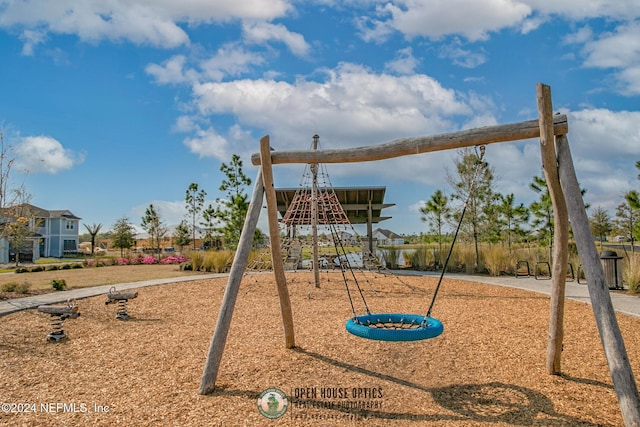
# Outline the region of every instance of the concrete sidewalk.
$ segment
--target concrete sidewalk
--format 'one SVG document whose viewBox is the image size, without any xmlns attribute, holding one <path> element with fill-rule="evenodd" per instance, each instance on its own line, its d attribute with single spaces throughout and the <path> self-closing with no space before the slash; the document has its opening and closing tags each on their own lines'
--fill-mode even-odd
<svg viewBox="0 0 640 427">
<path fill-rule="evenodd" d="M 533 277 L 528 277 L 500 276 L 496 277 L 492 276 L 460 274 L 454 273 L 447 273 L 444 278 L 463 280 L 495 285 L 511 287 L 549 295 L 551 288 L 551 280 L 538 280 Z M 614 308 L 617 312 L 636 317 L 640 317 L 640 296 L 635 296 L 622 293 L 623 292 L 609 291 Z M 565 291 L 565 298 L 591 304 L 587 283 L 579 284 L 575 281 L 567 281 Z M 440 273 L 436 272 L 421 272 L 399 271 L 400 274 L 423 275 L 434 276 L 439 277 Z"/>
<path fill-rule="evenodd" d="M 4 301 L 0 301 L 0 316 L 26 309 L 35 308 L 39 306 L 66 302 L 70 299 L 81 299 L 106 294 L 113 286 L 119 291 L 158 285 L 223 277 L 229 274 L 208 274 L 202 275 L 151 280 L 113 285 L 108 285 L 57 292 Z M 487 276 L 447 273 L 444 279 L 455 279 L 516 288 L 549 295 L 551 286 L 551 280 L 538 280 L 533 277 L 526 277 L 516 278 L 512 276 L 501 276 L 497 277 Z M 631 316 L 640 317 L 640 297 L 634 296 L 612 291 L 610 295 L 616 311 Z M 586 284 L 579 284 L 575 282 L 566 282 L 566 298 L 590 304 L 589 292 Z M 407 270 L 400 270 L 393 273 L 405 275 L 423 275 L 439 277 L 440 273 L 436 272 L 422 272 Z"/>
<path fill-rule="evenodd" d="M 222 277 L 228 274 L 208 274 L 141 281 L 121 284 L 91 287 L 74 289 L 66 291 L 53 292 L 29 297 L 0 301 L 0 316 L 26 309 L 36 308 L 41 305 L 64 303 L 71 299 L 76 300 L 100 295 L 108 293 L 110 289 L 114 287 L 119 291 L 151 286 L 174 283 L 208 279 Z"/>
</svg>

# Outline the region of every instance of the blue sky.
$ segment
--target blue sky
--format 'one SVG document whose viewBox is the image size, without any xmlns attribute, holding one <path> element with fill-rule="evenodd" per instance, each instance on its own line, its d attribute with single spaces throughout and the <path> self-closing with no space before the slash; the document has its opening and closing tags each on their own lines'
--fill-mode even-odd
<svg viewBox="0 0 640 427">
<path fill-rule="evenodd" d="M 181 2 L 165 0 L 0 0 L 0 125 L 7 141 L 15 150 L 14 179 L 25 182 L 35 205 L 48 209 L 69 209 L 89 224 L 101 222 L 106 230 L 124 215 L 138 227 L 146 207 L 153 202 L 169 226 L 184 218 L 184 193 L 192 181 L 208 192 L 207 204 L 220 196 L 221 166 L 237 153 L 244 161 L 244 172 L 254 181 L 258 169 L 249 162 L 262 136 L 269 134 L 275 150 L 309 149 L 312 135 L 319 134 L 321 149 L 381 144 L 402 137 L 436 134 L 489 125 L 536 119 L 536 82 L 551 85 L 554 109 L 569 115 L 569 137 L 578 177 L 591 207 L 601 206 L 613 215 L 625 192 L 640 185 L 634 165 L 640 157 L 640 1 L 570 0 L 410 0 L 400 1 L 190 0 Z M 451 192 L 445 176 L 453 169 L 454 152 L 439 152 L 369 163 L 326 166 L 333 185 L 387 186 L 386 202 L 397 204 L 384 212 L 393 218 L 379 225 L 399 233 L 427 232 L 417 208 L 438 189 Z M 528 204 L 537 196 L 528 188 L 533 176 L 542 174 L 537 140 L 489 145 L 485 158 L 496 171 L 498 191 L 515 194 L 516 201 Z M 276 187 L 296 187 L 300 181 L 304 165 L 277 165 L 274 170 Z"/>
</svg>

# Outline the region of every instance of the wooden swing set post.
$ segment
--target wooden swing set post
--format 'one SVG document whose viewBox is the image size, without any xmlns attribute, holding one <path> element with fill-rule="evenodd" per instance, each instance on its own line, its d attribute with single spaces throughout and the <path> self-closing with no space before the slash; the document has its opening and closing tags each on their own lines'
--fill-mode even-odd
<svg viewBox="0 0 640 427">
<path fill-rule="evenodd" d="M 291 305 L 285 276 L 280 243 L 280 235 L 277 214 L 277 204 L 273 178 L 273 173 L 271 161 L 271 149 L 269 136 L 265 136 L 260 141 L 260 155 L 262 162 L 262 175 L 267 208 L 272 263 L 279 299 L 283 323 L 285 338 L 285 344 L 286 348 L 293 348 L 295 345 L 294 326 Z"/>
<path fill-rule="evenodd" d="M 566 279 L 566 272 L 568 261 L 569 224 L 567 206 L 559 180 L 555 144 L 555 136 L 553 130 L 553 112 L 550 87 L 539 83 L 536 88 L 539 117 L 541 158 L 546 182 L 553 207 L 554 221 L 553 250 L 550 273 L 551 279 L 550 306 L 550 316 L 546 363 L 547 374 L 557 375 L 561 374 L 561 358 L 563 339 L 563 326 Z"/>
<path fill-rule="evenodd" d="M 252 197 L 248 209 L 236 252 L 231 267 L 217 322 L 207 356 L 199 390 L 199 394 L 204 395 L 212 393 L 215 388 L 215 384 L 231 321 L 239 288 L 248 262 L 249 254 L 251 250 L 254 235 L 262 206 L 264 191 L 261 168 L 259 168 Z"/>
<path fill-rule="evenodd" d="M 585 273 L 591 304 L 616 394 L 625 426 L 640 426 L 640 397 L 621 332 L 616 317 L 604 273 L 589 224 L 579 184 L 575 172 L 568 141 L 566 135 L 561 135 L 556 140 L 556 146 L 560 181 L 564 191 L 570 220 L 581 263 Z"/>
</svg>

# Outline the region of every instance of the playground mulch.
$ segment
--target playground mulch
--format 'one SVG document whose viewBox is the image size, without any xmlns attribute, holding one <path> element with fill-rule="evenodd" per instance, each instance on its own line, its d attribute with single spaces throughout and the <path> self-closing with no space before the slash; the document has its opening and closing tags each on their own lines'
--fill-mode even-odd
<svg viewBox="0 0 640 427">
<path fill-rule="evenodd" d="M 105 305 L 106 297 L 95 297 L 78 301 L 81 317 L 64 322 L 68 341 L 48 344 L 49 317 L 32 309 L 4 316 L 0 330 L 1 398 L 0 425 L 250 426 L 331 425 L 403 426 L 410 425 L 449 426 L 500 425 L 619 426 L 623 423 L 590 305 L 567 301 L 565 307 L 565 334 L 561 376 L 547 375 L 545 365 L 549 312 L 549 297 L 511 288 L 445 279 L 431 315 L 444 322 L 444 334 L 431 340 L 406 343 L 369 341 L 346 333 L 344 323 L 352 314 L 341 273 L 322 273 L 320 289 L 313 287 L 310 273 L 287 273 L 295 326 L 296 349 L 285 349 L 277 291 L 271 274 L 249 274 L 243 279 L 213 395 L 198 395 L 201 377 L 227 279 L 207 280 L 141 288 L 137 299 L 129 301 L 130 321 L 115 321 L 115 305 Z M 438 279 L 425 277 L 392 278 L 368 273 L 357 278 L 372 312 L 402 312 L 424 314 Z M 640 319 L 621 315 L 617 316 L 635 374 L 640 373 Z M 278 419 L 267 418 L 258 409 L 258 398 L 266 389 L 278 389 L 288 396 L 288 410 Z M 363 312 L 357 291 L 351 289 L 359 315 Z"/>
</svg>

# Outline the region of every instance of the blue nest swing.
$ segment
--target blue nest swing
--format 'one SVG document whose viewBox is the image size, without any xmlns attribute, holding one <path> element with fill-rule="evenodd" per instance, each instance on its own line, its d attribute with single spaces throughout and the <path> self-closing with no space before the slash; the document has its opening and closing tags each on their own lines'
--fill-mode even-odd
<svg viewBox="0 0 640 427">
<path fill-rule="evenodd" d="M 436 318 L 413 314 L 383 313 L 385 314 L 368 314 L 354 317 L 346 322 L 346 330 L 350 333 L 356 336 L 372 340 L 404 342 L 409 341 L 415 341 L 429 339 L 439 336 L 443 331 L 443 324 Z"/>
</svg>

